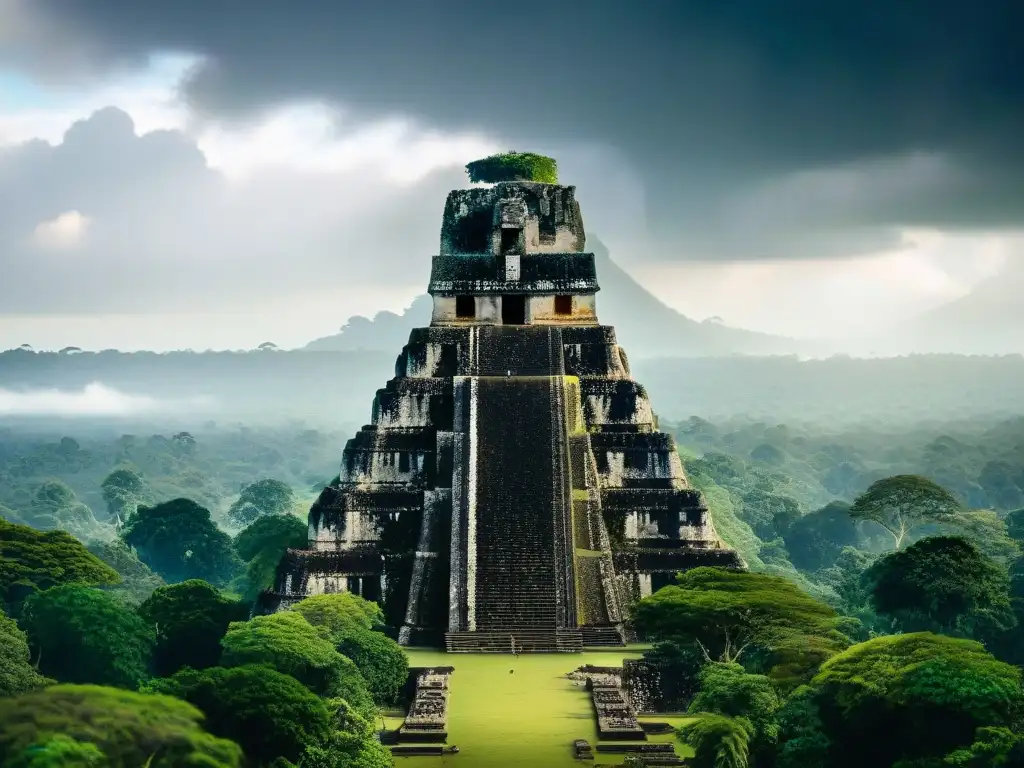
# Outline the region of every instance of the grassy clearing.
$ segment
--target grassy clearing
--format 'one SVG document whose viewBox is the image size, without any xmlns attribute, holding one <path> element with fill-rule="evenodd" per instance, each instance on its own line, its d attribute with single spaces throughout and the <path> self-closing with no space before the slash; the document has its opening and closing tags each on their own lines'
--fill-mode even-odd
<svg viewBox="0 0 1024 768">
<path fill-rule="evenodd" d="M 588 691 L 565 678 L 567 673 L 584 664 L 619 666 L 624 658 L 637 658 L 640 654 L 631 648 L 614 651 L 589 651 L 582 654 L 529 654 L 515 658 L 502 654 L 447 654 L 439 651 L 411 650 L 409 654 L 411 666 L 449 665 L 454 667 L 449 704 L 449 745 L 458 745 L 460 754 L 437 757 L 396 757 L 397 768 L 470 768 L 506 768 L 511 765 L 538 768 L 580 766 L 573 756 L 572 741 L 581 738 L 598 744 L 595 721 Z M 594 762 L 607 764 L 622 763 L 622 756 L 601 754 Z M 673 736 L 652 737 L 651 741 L 673 741 Z M 674 721 L 681 718 L 659 718 L 655 716 L 644 720 Z M 685 756 L 685 747 L 677 744 L 677 752 Z"/>
</svg>

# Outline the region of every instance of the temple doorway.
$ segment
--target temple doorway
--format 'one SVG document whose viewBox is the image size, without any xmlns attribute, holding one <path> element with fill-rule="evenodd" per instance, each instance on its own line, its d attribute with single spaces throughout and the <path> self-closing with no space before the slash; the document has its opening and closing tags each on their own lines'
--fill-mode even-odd
<svg viewBox="0 0 1024 768">
<path fill-rule="evenodd" d="M 524 325 L 526 322 L 526 295 L 507 295 L 502 297 L 502 323 L 508 325 Z"/>
<path fill-rule="evenodd" d="M 501 231 L 501 251 L 502 255 L 517 252 L 522 229 L 503 228 Z"/>
</svg>

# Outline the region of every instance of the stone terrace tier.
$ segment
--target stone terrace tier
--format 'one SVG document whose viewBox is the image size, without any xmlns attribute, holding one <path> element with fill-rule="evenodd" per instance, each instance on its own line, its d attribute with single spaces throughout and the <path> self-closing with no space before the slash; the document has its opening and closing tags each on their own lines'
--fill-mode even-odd
<svg viewBox="0 0 1024 768">
<path fill-rule="evenodd" d="M 599 290 L 593 253 L 562 253 L 539 256 L 522 256 L 518 254 L 463 254 L 434 256 L 428 292 L 432 294 L 456 295 L 461 294 L 593 294 Z"/>
</svg>

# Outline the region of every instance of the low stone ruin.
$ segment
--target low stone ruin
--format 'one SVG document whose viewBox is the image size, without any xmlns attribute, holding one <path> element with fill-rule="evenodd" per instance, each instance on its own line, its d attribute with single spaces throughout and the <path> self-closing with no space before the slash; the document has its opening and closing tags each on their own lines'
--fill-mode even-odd
<svg viewBox="0 0 1024 768">
<path fill-rule="evenodd" d="M 577 760 L 594 760 L 594 755 L 590 743 L 586 740 L 574 740 L 574 755 Z"/>
<path fill-rule="evenodd" d="M 435 743 L 444 743 L 447 739 L 446 723 L 447 719 L 448 687 L 449 671 L 427 670 L 419 673 L 416 682 L 416 690 L 404 722 L 399 731 L 399 739 L 404 742 Z"/>
<path fill-rule="evenodd" d="M 666 735 L 675 732 L 676 729 L 669 723 L 665 722 L 642 722 L 641 726 L 648 735 Z"/>
<path fill-rule="evenodd" d="M 594 687 L 591 692 L 597 718 L 598 731 L 602 740 L 646 740 L 646 734 L 640 725 L 635 712 L 630 705 L 621 689 L 610 687 Z"/>
<path fill-rule="evenodd" d="M 621 668 L 587 666 L 570 673 L 569 678 L 584 682 L 590 692 L 595 711 L 599 736 L 603 740 L 632 741 L 645 741 L 647 737 L 638 720 L 636 713 L 621 686 Z"/>
<path fill-rule="evenodd" d="M 593 685 L 621 688 L 634 711 L 639 713 L 664 711 L 662 703 L 660 671 L 658 667 L 642 659 L 628 659 L 623 661 L 623 667 L 605 667 L 586 665 L 569 674 L 570 678 L 587 685 L 588 689 Z"/>
<path fill-rule="evenodd" d="M 659 667 L 642 659 L 630 659 L 623 662 L 622 675 L 622 687 L 627 693 L 631 704 L 637 712 L 658 712 L 665 711 L 664 699 L 661 686 L 661 671 Z"/>
<path fill-rule="evenodd" d="M 646 768 L 646 766 L 676 766 L 687 765 L 686 761 L 678 756 L 672 743 L 648 743 L 640 744 L 597 745 L 597 752 L 604 754 L 624 754 L 639 757 L 639 763 Z"/>
</svg>

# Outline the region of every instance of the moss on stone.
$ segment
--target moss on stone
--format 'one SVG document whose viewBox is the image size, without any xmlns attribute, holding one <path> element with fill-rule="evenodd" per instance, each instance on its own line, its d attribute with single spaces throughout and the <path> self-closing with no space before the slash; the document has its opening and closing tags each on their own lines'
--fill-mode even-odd
<svg viewBox="0 0 1024 768">
<path fill-rule="evenodd" d="M 553 158 L 533 153 L 508 152 L 490 156 L 467 164 L 466 170 L 472 182 L 495 183 L 513 181 L 526 181 L 553 184 L 558 184 L 557 163 Z"/>
</svg>

